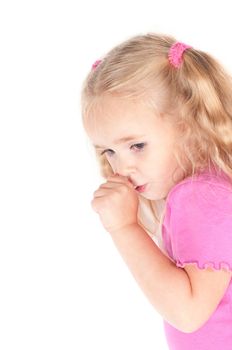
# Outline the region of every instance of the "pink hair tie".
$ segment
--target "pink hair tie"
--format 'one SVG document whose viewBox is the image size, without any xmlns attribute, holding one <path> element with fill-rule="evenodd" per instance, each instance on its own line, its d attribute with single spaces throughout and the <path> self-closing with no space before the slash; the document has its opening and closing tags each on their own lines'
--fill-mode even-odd
<svg viewBox="0 0 232 350">
<path fill-rule="evenodd" d="M 191 48 L 193 47 L 180 42 L 175 42 L 171 47 L 169 51 L 168 57 L 170 64 L 174 66 L 175 68 L 179 68 L 183 60 L 183 54 L 186 49 Z"/>
<path fill-rule="evenodd" d="M 92 69 L 96 69 L 98 65 L 103 61 L 101 60 L 97 60 L 93 63 L 92 68 Z"/>
</svg>

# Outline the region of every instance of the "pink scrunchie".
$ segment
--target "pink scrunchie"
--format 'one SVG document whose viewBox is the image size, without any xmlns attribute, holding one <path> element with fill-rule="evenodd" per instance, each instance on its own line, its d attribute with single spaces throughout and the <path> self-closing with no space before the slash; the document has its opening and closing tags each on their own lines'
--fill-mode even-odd
<svg viewBox="0 0 232 350">
<path fill-rule="evenodd" d="M 96 69 L 99 64 L 100 64 L 102 60 L 97 60 L 93 63 L 92 68 L 92 69 Z"/>
<path fill-rule="evenodd" d="M 183 54 L 186 49 L 191 48 L 191 46 L 185 44 L 180 42 L 175 42 L 171 47 L 169 51 L 168 57 L 170 64 L 174 66 L 175 68 L 179 68 L 183 60 Z"/>
</svg>

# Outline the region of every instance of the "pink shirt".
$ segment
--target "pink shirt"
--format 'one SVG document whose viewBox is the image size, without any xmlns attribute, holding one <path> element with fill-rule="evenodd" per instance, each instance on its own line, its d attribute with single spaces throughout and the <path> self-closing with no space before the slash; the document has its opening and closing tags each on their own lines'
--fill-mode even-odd
<svg viewBox="0 0 232 350">
<path fill-rule="evenodd" d="M 170 258 L 178 267 L 182 268 L 189 263 L 194 263 L 199 269 L 203 269 L 209 266 L 216 270 L 223 268 L 232 270 L 232 181 L 227 178 L 225 174 L 218 175 L 215 171 L 210 173 L 206 171 L 197 176 L 187 178 L 174 186 L 167 196 L 165 213 L 162 228 L 163 247 Z M 211 317 L 197 330 L 191 333 L 185 333 L 178 330 L 164 320 L 164 329 L 168 345 L 170 350 L 232 350 L 232 279 L 223 297 Z"/>
</svg>

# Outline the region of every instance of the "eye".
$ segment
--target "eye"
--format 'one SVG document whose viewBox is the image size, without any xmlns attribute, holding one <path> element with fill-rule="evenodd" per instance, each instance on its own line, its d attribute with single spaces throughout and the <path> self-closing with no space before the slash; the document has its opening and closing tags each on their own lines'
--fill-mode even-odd
<svg viewBox="0 0 232 350">
<path fill-rule="evenodd" d="M 145 146 L 147 144 L 143 143 L 137 143 L 139 144 L 135 144 L 131 146 L 131 147 L 135 148 L 139 150 L 142 150 Z"/>
<path fill-rule="evenodd" d="M 146 143 L 137 143 L 139 144 L 135 144 L 130 147 L 133 148 L 134 148 L 138 150 L 139 151 L 140 151 L 145 147 Z M 99 154 L 102 155 L 106 154 L 105 153 L 109 156 L 111 157 L 115 153 L 114 151 L 110 149 L 107 149 L 103 151 Z"/>
</svg>

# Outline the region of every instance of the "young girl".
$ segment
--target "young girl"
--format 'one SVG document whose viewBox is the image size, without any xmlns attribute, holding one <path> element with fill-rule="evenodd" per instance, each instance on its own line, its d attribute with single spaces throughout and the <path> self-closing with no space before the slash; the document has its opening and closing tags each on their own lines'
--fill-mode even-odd
<svg viewBox="0 0 232 350">
<path fill-rule="evenodd" d="M 203 52 L 177 41 L 172 37 L 150 33 L 133 37 L 115 47 L 104 57 L 94 63 L 83 85 L 82 96 L 83 123 L 87 134 L 96 151 L 102 176 L 107 180 L 93 193 L 92 207 L 98 214 L 103 225 L 110 235 L 137 282 L 151 303 L 164 319 L 164 327 L 169 348 L 174 350 L 232 350 L 232 133 L 232 80 L 215 59 Z"/>
</svg>

